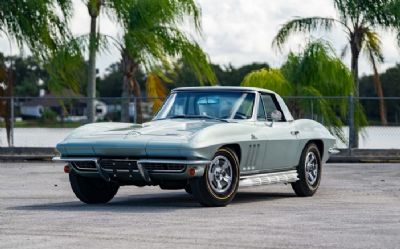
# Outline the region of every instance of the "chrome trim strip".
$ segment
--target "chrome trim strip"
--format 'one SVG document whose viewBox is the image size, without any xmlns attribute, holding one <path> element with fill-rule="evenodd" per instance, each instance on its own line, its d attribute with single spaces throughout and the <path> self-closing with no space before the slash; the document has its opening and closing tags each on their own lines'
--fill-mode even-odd
<svg viewBox="0 0 400 249">
<path fill-rule="evenodd" d="M 134 160 L 130 160 L 116 159 L 114 160 L 116 161 L 137 161 L 137 163 L 149 163 L 170 164 L 177 164 L 196 165 L 200 165 L 207 164 L 211 163 L 211 161 L 203 160 L 173 160 L 165 159 L 167 160 L 159 159 L 150 159 Z M 62 161 L 66 162 L 79 161 L 97 161 L 100 159 L 98 158 L 90 157 L 86 158 L 80 157 L 73 158 L 63 157 L 53 157 L 52 160 L 55 161 Z M 106 160 L 113 160 L 115 159 L 108 159 Z"/>
<path fill-rule="evenodd" d="M 98 171 L 97 167 L 95 162 L 94 161 L 96 168 L 83 168 L 79 167 L 76 163 L 72 162 L 69 162 L 74 165 L 71 165 L 75 167 L 79 170 L 86 171 Z M 76 160 L 75 162 L 77 162 Z"/>
<path fill-rule="evenodd" d="M 130 171 L 126 169 L 120 169 L 116 171 L 118 172 L 122 172 L 129 173 Z M 103 168 L 102 170 L 109 173 L 113 173 L 113 170 L 111 169 L 105 169 Z M 137 173 L 140 171 L 138 170 L 132 170 L 132 172 Z"/>
<path fill-rule="evenodd" d="M 289 170 L 291 171 L 277 172 L 275 173 L 261 174 L 246 176 L 241 177 L 240 180 L 239 186 L 242 187 L 251 187 L 256 186 L 267 185 L 277 183 L 290 183 L 295 182 L 299 180 L 297 170 Z"/>
<path fill-rule="evenodd" d="M 104 174 L 102 169 L 99 163 L 98 162 L 97 158 L 95 161 L 95 164 L 99 174 L 100 174 L 100 176 L 108 182 L 112 181 L 111 180 L 111 179 L 108 175 Z"/>
<path fill-rule="evenodd" d="M 99 159 L 97 158 L 79 158 L 81 157 L 73 158 L 57 157 L 53 157 L 52 160 L 55 161 L 69 162 L 76 161 L 93 161 L 95 162 Z"/>
<path fill-rule="evenodd" d="M 144 180 L 148 183 L 151 183 L 152 181 L 148 173 L 148 172 L 142 164 L 138 161 L 137 164 L 138 169 L 140 174 Z"/>
<path fill-rule="evenodd" d="M 337 154 L 341 152 L 337 149 L 335 148 L 330 148 L 328 151 L 329 154 Z"/>
<path fill-rule="evenodd" d="M 178 164 L 193 165 L 197 165 L 210 164 L 211 162 L 212 161 L 198 160 L 167 160 L 149 159 L 142 159 L 144 160 L 139 160 L 136 162 L 143 164 L 147 163 L 164 164 Z"/>
</svg>

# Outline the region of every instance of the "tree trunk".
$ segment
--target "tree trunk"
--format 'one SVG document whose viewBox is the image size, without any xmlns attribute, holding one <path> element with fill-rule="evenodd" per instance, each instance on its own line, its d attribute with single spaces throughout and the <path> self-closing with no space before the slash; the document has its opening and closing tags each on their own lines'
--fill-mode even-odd
<svg viewBox="0 0 400 249">
<path fill-rule="evenodd" d="M 13 60 L 11 60 L 11 64 L 8 69 L 5 64 L 1 61 L 0 68 L 0 97 L 9 97 L 13 96 L 13 79 L 12 68 Z M 13 108 L 13 104 L 11 99 L 0 99 L 0 116 L 4 118 L 6 131 L 6 136 L 9 147 L 13 147 L 12 128 L 13 122 L 11 112 L 11 108 Z"/>
<path fill-rule="evenodd" d="M 90 0 L 87 5 L 89 14 L 91 18 L 90 28 L 89 53 L 89 62 L 88 75 L 87 96 L 88 100 L 87 101 L 87 114 L 88 122 L 91 123 L 95 122 L 95 116 L 96 114 L 95 109 L 96 87 L 96 65 L 97 39 L 98 40 L 96 26 L 97 28 L 97 18 L 99 14 L 102 2 L 101 0 Z"/>
<path fill-rule="evenodd" d="M 136 123 L 142 123 L 142 116 L 140 98 L 140 89 L 139 84 L 135 81 L 135 76 L 138 69 L 138 65 L 125 49 L 122 52 L 122 61 L 121 63 L 123 75 L 123 89 L 122 93 L 121 114 L 121 122 L 130 122 L 129 112 L 130 98 L 133 90 L 135 98 L 136 106 L 135 104 Z"/>
<path fill-rule="evenodd" d="M 140 86 L 136 79 L 134 77 L 131 82 L 132 83 L 131 85 L 133 88 L 133 93 L 135 97 L 135 103 L 136 119 L 136 123 L 140 123 L 139 124 L 143 123 L 142 103 L 141 98 L 141 91 Z"/>
<path fill-rule="evenodd" d="M 376 92 L 379 98 L 379 111 L 380 115 L 381 123 L 383 126 L 387 126 L 388 123 L 387 122 L 386 110 L 384 100 L 384 95 L 382 85 L 376 63 L 371 51 L 370 52 L 370 56 L 371 62 L 373 67 L 374 75 L 373 79 Z"/>
<path fill-rule="evenodd" d="M 124 72 L 123 83 L 121 106 L 121 122 L 129 122 L 130 120 L 129 109 L 130 103 L 131 89 L 130 84 L 131 78 L 125 74 L 125 71 L 122 72 Z"/>
<path fill-rule="evenodd" d="M 6 105 L 6 113 L 5 124 L 6 126 L 7 140 L 10 148 L 14 146 L 14 136 L 13 131 L 14 127 L 14 117 L 12 114 L 12 108 L 14 108 L 14 104 L 12 100 L 8 99 Z M 6 95 L 8 97 L 13 97 L 14 93 L 14 80 L 12 72 L 12 66 L 10 66 L 10 67 L 7 71 L 7 76 L 6 80 L 7 84 Z"/>
<path fill-rule="evenodd" d="M 351 68 L 354 82 L 355 86 L 354 92 L 355 102 L 353 103 L 358 103 L 359 99 L 359 79 L 358 75 L 359 71 L 359 57 L 361 49 L 361 39 L 360 35 L 356 31 L 354 35 L 353 33 L 352 36 L 350 43 L 351 47 L 352 58 L 351 56 Z M 353 127 L 350 127 L 349 138 L 349 147 L 352 148 L 358 148 L 359 146 L 358 129 L 358 125 L 354 125 Z M 356 124 L 357 120 L 359 120 L 357 117 L 358 114 L 353 111 L 355 113 L 349 113 L 349 115 L 352 115 L 354 119 L 354 124 Z M 356 110 L 353 106 L 352 110 Z"/>
</svg>

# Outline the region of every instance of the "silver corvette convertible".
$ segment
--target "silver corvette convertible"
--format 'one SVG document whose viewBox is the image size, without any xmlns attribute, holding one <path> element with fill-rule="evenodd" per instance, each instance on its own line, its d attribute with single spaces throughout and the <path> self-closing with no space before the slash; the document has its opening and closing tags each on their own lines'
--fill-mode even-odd
<svg viewBox="0 0 400 249">
<path fill-rule="evenodd" d="M 239 187 L 248 187 L 278 183 L 291 183 L 294 191 L 298 196 L 312 196 L 320 186 L 322 165 L 327 160 L 335 145 L 335 139 L 323 125 L 311 120 L 294 120 L 282 98 L 278 94 L 264 89 L 232 87 L 198 87 L 194 88 L 180 88 L 173 90 L 158 113 L 151 122 L 142 124 L 122 123 L 96 123 L 83 126 L 75 130 L 63 141 L 58 144 L 57 149 L 62 156 L 53 159 L 68 162 L 64 169 L 69 175 L 72 190 L 80 200 L 88 204 L 109 202 L 116 194 L 120 186 L 128 185 L 143 186 L 159 186 L 163 189 L 184 189 L 191 194 L 204 206 L 225 206 L 233 200 Z"/>
</svg>

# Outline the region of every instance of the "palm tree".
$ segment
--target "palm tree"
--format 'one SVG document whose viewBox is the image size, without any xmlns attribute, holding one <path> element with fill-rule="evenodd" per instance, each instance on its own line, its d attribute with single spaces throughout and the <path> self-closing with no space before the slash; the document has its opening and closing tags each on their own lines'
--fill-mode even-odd
<svg viewBox="0 0 400 249">
<path fill-rule="evenodd" d="M 16 42 L 20 50 L 27 46 L 34 55 L 44 60 L 52 55 L 59 45 L 70 37 L 70 33 L 67 26 L 69 18 L 71 17 L 72 1 L 68 0 L 37 0 L 33 1 L 0 1 L 0 35 L 4 35 L 12 42 Z M 0 92 L 4 95 L 9 96 L 13 95 L 12 88 L 13 90 L 12 77 L 12 67 L 1 64 L 5 83 L 8 89 Z M 0 104 L 0 112 L 6 115 L 7 138 L 10 145 L 10 111 L 11 105 L 9 101 L 5 102 L 3 100 Z"/>
<path fill-rule="evenodd" d="M 346 34 L 351 52 L 351 68 L 355 85 L 355 97 L 359 97 L 359 60 L 360 54 L 364 47 L 368 47 L 373 52 L 369 55 L 375 56 L 378 53 L 373 46 L 367 44 L 372 41 L 368 38 L 368 34 L 378 28 L 382 28 L 388 30 L 394 30 L 399 32 L 400 28 L 400 2 L 397 0 L 378 1 L 374 0 L 333 0 L 336 9 L 338 13 L 338 18 L 316 17 L 296 18 L 284 24 L 274 39 L 273 44 L 281 48 L 291 34 L 299 32 L 311 32 L 317 30 L 323 30 L 330 31 L 335 24 L 341 26 Z M 350 136 L 352 142 L 351 147 L 358 147 L 358 131 L 354 130 Z M 400 32 L 398 36 L 400 39 Z"/>
<path fill-rule="evenodd" d="M 384 97 L 383 89 L 379 73 L 377 68 L 377 64 L 384 62 L 384 59 L 381 46 L 381 42 L 379 37 L 377 33 L 372 31 L 366 33 L 366 40 L 367 38 L 366 46 L 364 50 L 373 70 L 373 79 L 374 85 L 377 95 L 379 98 L 379 111 L 382 125 L 387 126 L 387 118 Z"/>
<path fill-rule="evenodd" d="M 95 121 L 95 108 L 96 86 L 96 55 L 98 44 L 98 38 L 99 40 L 97 29 L 97 19 L 101 11 L 101 7 L 105 4 L 103 0 L 86 0 L 86 4 L 91 20 L 90 24 L 89 45 L 89 63 L 88 73 L 87 96 L 88 97 L 87 104 L 87 114 L 88 122 L 91 123 Z"/>
<path fill-rule="evenodd" d="M 345 141 L 344 135 L 342 130 L 343 122 L 346 119 L 348 107 L 347 99 L 336 98 L 333 96 L 346 96 L 352 93 L 354 89 L 352 74 L 344 64 L 334 54 L 332 47 L 327 43 L 323 41 L 316 41 L 308 44 L 303 52 L 297 55 L 290 53 L 286 62 L 281 69 L 262 69 L 251 73 L 246 76 L 241 84 L 244 86 L 253 86 L 270 89 L 278 93 L 283 96 L 294 96 L 288 99 L 288 105 L 292 113 L 295 118 L 301 118 L 312 113 L 328 127 L 330 131 L 343 141 Z M 359 128 L 367 123 L 361 107 L 357 104 L 358 117 L 356 124 Z M 296 96 L 310 96 L 310 99 L 298 99 Z M 309 111 L 311 105 L 313 111 Z"/>
<path fill-rule="evenodd" d="M 208 82 L 212 83 L 216 81 L 214 73 L 211 67 L 207 56 L 196 42 L 187 34 L 180 29 L 181 25 L 186 21 L 190 21 L 197 32 L 200 32 L 200 10 L 194 0 L 148 0 L 144 1 L 133 1 L 128 3 L 124 1 L 113 4 L 117 10 L 116 15 L 119 20 L 122 20 L 122 24 L 125 30 L 121 48 L 122 59 L 121 63 L 124 75 L 123 88 L 122 121 L 129 121 L 129 97 L 132 91 L 136 99 L 137 123 L 142 122 L 140 94 L 140 87 L 138 83 L 135 79 L 139 66 L 143 67 L 146 71 L 155 72 L 161 77 L 165 77 L 161 69 L 166 70 L 170 69 L 175 61 L 181 59 L 190 66 L 201 84 Z"/>
</svg>

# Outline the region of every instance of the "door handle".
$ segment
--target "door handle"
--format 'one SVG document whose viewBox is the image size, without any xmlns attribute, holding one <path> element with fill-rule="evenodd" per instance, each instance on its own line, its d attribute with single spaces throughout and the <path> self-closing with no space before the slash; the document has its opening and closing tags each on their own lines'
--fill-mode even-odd
<svg viewBox="0 0 400 249">
<path fill-rule="evenodd" d="M 291 131 L 291 134 L 293 135 L 297 135 L 301 132 L 297 131 Z"/>
</svg>

